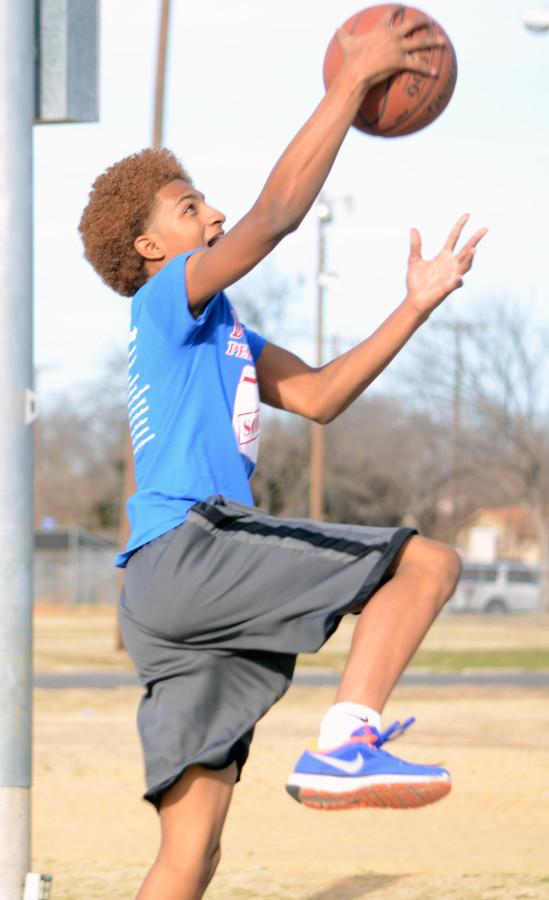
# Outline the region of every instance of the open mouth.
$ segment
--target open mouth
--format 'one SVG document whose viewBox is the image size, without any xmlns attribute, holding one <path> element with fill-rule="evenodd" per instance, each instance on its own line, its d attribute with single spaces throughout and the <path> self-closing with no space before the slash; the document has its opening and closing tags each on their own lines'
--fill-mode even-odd
<svg viewBox="0 0 549 900">
<path fill-rule="evenodd" d="M 223 236 L 223 232 L 221 232 L 213 237 L 207 242 L 207 247 L 211 247 Z"/>
</svg>

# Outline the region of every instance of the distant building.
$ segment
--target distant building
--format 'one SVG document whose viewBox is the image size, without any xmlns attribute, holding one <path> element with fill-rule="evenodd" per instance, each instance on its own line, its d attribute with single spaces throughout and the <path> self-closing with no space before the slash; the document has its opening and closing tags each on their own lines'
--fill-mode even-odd
<svg viewBox="0 0 549 900">
<path fill-rule="evenodd" d="M 521 507 L 492 507 L 479 509 L 469 518 L 459 531 L 457 544 L 463 555 L 464 559 L 489 562 L 498 559 L 509 559 L 520 560 L 531 565 L 538 565 L 540 561 L 540 553 L 536 530 L 531 512 Z"/>
<path fill-rule="evenodd" d="M 71 604 L 115 603 L 119 592 L 118 571 L 114 566 L 114 560 L 117 550 L 116 544 L 77 526 L 40 529 L 34 531 L 34 594 L 36 603 Z"/>
</svg>

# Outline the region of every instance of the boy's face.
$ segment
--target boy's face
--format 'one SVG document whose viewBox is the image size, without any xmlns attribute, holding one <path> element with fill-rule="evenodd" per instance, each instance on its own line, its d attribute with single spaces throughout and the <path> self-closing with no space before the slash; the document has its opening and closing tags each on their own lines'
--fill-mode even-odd
<svg viewBox="0 0 549 900">
<path fill-rule="evenodd" d="M 156 205 L 146 233 L 138 237 L 134 243 L 135 248 L 147 261 L 147 268 L 152 276 L 170 260 L 181 253 L 201 247 L 211 246 L 223 233 L 224 214 L 207 204 L 202 193 L 187 182 L 177 179 L 162 187 L 156 194 Z"/>
</svg>

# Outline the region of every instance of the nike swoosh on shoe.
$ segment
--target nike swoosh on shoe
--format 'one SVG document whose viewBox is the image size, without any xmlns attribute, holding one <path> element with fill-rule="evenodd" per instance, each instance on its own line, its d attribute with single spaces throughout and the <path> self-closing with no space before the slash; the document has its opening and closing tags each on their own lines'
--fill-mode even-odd
<svg viewBox="0 0 549 900">
<path fill-rule="evenodd" d="M 328 765 L 345 773 L 351 775 L 357 774 L 360 769 L 362 768 L 363 762 L 361 755 L 357 752 L 356 757 L 352 760 L 344 760 L 310 752 L 310 756 L 326 765 Z"/>
</svg>

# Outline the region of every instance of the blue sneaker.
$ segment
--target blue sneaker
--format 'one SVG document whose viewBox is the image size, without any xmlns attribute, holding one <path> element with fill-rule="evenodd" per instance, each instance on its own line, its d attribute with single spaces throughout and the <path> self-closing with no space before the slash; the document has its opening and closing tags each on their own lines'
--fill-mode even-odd
<svg viewBox="0 0 549 900">
<path fill-rule="evenodd" d="M 360 807 L 378 807 L 411 808 L 429 804 L 445 796 L 451 790 L 451 776 L 444 768 L 409 763 L 399 759 L 380 749 L 383 744 L 398 737 L 414 723 L 414 717 L 401 724 L 397 722 L 381 733 L 373 726 L 365 725 L 355 730 L 348 741 L 330 750 L 308 750 L 303 753 L 285 787 L 293 798 L 307 806 L 319 809 L 348 809 Z"/>
</svg>

